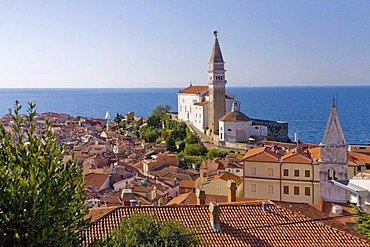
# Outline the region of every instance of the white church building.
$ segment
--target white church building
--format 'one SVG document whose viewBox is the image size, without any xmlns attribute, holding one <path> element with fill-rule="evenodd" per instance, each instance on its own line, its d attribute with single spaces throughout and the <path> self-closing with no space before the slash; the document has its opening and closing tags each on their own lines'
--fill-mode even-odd
<svg viewBox="0 0 370 247">
<path fill-rule="evenodd" d="M 262 123 L 267 123 L 280 124 L 272 121 L 259 120 L 257 121 L 250 118 L 240 111 L 240 102 L 236 101 L 234 95 L 226 91 L 226 85 L 227 81 L 225 75 L 224 61 L 218 39 L 217 35 L 217 31 L 214 31 L 215 38 L 211 54 L 208 73 L 208 81 L 206 86 L 196 86 L 192 85 L 182 90 L 178 91 L 178 120 L 191 122 L 193 126 L 202 132 L 208 135 L 218 135 L 218 140 L 224 142 L 246 142 L 251 137 L 264 138 L 268 136 L 268 126 Z M 287 132 L 287 122 L 286 125 L 286 134 Z"/>
</svg>

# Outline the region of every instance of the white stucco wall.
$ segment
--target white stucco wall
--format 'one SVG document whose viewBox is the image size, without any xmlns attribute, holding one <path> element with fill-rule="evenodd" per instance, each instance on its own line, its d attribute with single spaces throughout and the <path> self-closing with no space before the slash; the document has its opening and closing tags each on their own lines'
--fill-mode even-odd
<svg viewBox="0 0 370 247">
<path fill-rule="evenodd" d="M 249 128 L 248 134 L 248 138 L 252 136 L 257 137 L 266 137 L 268 134 L 268 130 L 267 126 L 261 125 L 251 125 Z"/>
</svg>

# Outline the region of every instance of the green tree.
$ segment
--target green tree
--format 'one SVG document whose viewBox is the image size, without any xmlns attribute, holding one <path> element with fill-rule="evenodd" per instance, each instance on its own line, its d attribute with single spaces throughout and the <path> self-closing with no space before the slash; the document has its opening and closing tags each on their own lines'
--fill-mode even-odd
<svg viewBox="0 0 370 247">
<path fill-rule="evenodd" d="M 174 221 L 160 222 L 155 216 L 144 214 L 135 213 L 128 218 L 123 218 L 119 228 L 112 233 L 106 240 L 96 242 L 91 245 L 94 246 L 99 246 L 116 247 L 123 246 L 127 247 L 146 246 L 153 246 L 151 247 L 160 246 L 174 247 L 176 246 L 181 247 L 198 245 L 199 243 L 198 239 L 193 235 L 191 235 L 191 230 L 183 226 L 181 222 Z"/>
<path fill-rule="evenodd" d="M 184 153 L 187 155 L 193 156 L 197 156 L 204 155 L 207 151 L 207 149 L 201 144 L 196 143 L 194 144 L 190 144 L 186 145 L 185 150 L 184 148 Z"/>
<path fill-rule="evenodd" d="M 223 151 L 213 148 L 208 151 L 206 157 L 207 155 L 207 158 L 211 159 L 218 158 L 222 158 L 227 157 L 225 156 L 229 153 L 227 151 Z"/>
<path fill-rule="evenodd" d="M 148 117 L 147 122 L 146 120 L 147 125 L 155 128 L 159 128 L 161 127 L 161 123 L 160 116 L 155 115 L 151 115 L 153 116 Z"/>
<path fill-rule="evenodd" d="M 155 142 L 161 135 L 161 130 L 158 129 L 151 126 L 142 126 L 139 130 L 139 135 L 141 139 L 145 139 L 148 142 Z"/>
<path fill-rule="evenodd" d="M 114 122 L 119 123 L 117 124 L 121 123 L 122 119 L 124 119 L 124 118 L 122 114 L 117 113 L 114 119 Z"/>
<path fill-rule="evenodd" d="M 0 125 L 0 237 L 0 246 L 73 246 L 79 244 L 79 238 L 78 231 L 89 224 L 84 218 L 87 212 L 85 206 L 84 182 L 81 168 L 72 160 L 63 165 L 64 148 L 59 146 L 57 138 L 51 131 L 49 120 L 44 133 L 40 135 L 36 133 L 36 127 L 34 118 L 36 114 L 34 103 L 29 103 L 28 114 L 24 119 L 20 114 L 21 105 L 16 101 L 13 118 L 14 122 L 11 126 L 11 132 L 6 132 L 1 122 Z"/>
<path fill-rule="evenodd" d="M 166 140 L 166 150 L 173 152 L 176 152 L 177 150 L 176 144 L 174 140 L 169 136 L 168 136 Z"/>
<path fill-rule="evenodd" d="M 155 116 L 160 116 L 158 117 L 162 116 L 163 113 L 168 113 L 170 110 L 172 108 L 168 105 L 161 105 L 157 106 L 152 112 L 152 115 Z"/>
<path fill-rule="evenodd" d="M 194 144 L 199 142 L 198 137 L 194 134 L 190 134 L 185 140 L 186 143 L 189 144 Z"/>
<path fill-rule="evenodd" d="M 182 141 L 179 143 L 178 152 L 180 152 L 184 151 L 186 145 L 184 141 Z"/>
<path fill-rule="evenodd" d="M 357 227 L 356 225 L 356 230 L 360 233 L 364 235 L 368 238 L 370 238 L 370 214 L 364 213 L 366 212 L 361 212 L 356 206 L 352 206 L 355 212 L 356 213 L 355 218 L 358 222 Z"/>
</svg>

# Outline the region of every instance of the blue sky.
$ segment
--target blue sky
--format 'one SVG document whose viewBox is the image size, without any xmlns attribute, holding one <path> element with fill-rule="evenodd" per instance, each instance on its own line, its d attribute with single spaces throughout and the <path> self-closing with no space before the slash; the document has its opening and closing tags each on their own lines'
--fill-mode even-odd
<svg viewBox="0 0 370 247">
<path fill-rule="evenodd" d="M 213 30 L 218 29 L 220 43 L 226 63 L 228 86 L 270 86 L 341 85 L 370 85 L 370 1 L 313 1 L 291 1 L 287 0 L 255 1 L 199 1 L 195 0 L 163 1 L 112 1 L 77 0 L 69 1 L 20 1 L 0 1 L 0 88 L 35 87 L 184 87 L 190 83 L 204 85 L 207 79 L 207 72 L 213 39 Z"/>
</svg>

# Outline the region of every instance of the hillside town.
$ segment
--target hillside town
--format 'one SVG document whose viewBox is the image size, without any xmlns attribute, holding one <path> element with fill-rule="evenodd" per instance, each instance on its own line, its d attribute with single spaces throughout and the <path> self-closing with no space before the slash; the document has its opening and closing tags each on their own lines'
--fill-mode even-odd
<svg viewBox="0 0 370 247">
<path fill-rule="evenodd" d="M 321 143 L 289 142 L 287 122 L 252 119 L 240 111 L 240 103 L 235 100 L 235 96 L 225 91 L 226 84 L 224 62 L 216 32 L 210 60 L 208 86 L 190 86 L 178 92 L 178 113 L 170 113 L 165 107 L 162 114 L 144 119 L 131 112 L 124 115 L 118 114 L 112 122 L 108 113 L 105 118 L 74 117 L 61 113 L 47 112 L 35 115 L 36 133 L 43 133 L 48 127 L 57 136 L 60 144 L 67 148 L 63 161 L 66 166 L 70 160 L 76 161 L 83 170 L 85 184 L 86 204 L 90 211 L 89 215 L 93 223 L 83 231 L 86 246 L 97 239 L 105 239 L 119 223 L 121 218 L 136 212 L 155 214 L 163 221 L 175 219 L 181 221 L 188 227 L 198 227 L 196 231 L 205 246 L 292 246 L 370 246 L 370 242 L 362 235 L 354 230 L 353 205 L 369 214 L 370 194 L 370 145 L 347 145 L 334 101 L 331 108 Z M 4 129 L 10 132 L 14 120 L 11 112 L 0 118 Z M 143 135 L 145 129 L 154 133 L 156 129 L 164 130 L 166 137 Z M 206 147 L 227 150 L 212 157 Z M 197 146 L 203 149 L 199 153 L 188 151 Z M 181 129 L 175 131 L 170 126 Z M 184 139 L 194 139 L 191 143 Z M 154 117 L 158 123 L 153 125 Z M 181 155 L 188 152 L 188 156 Z"/>
</svg>

